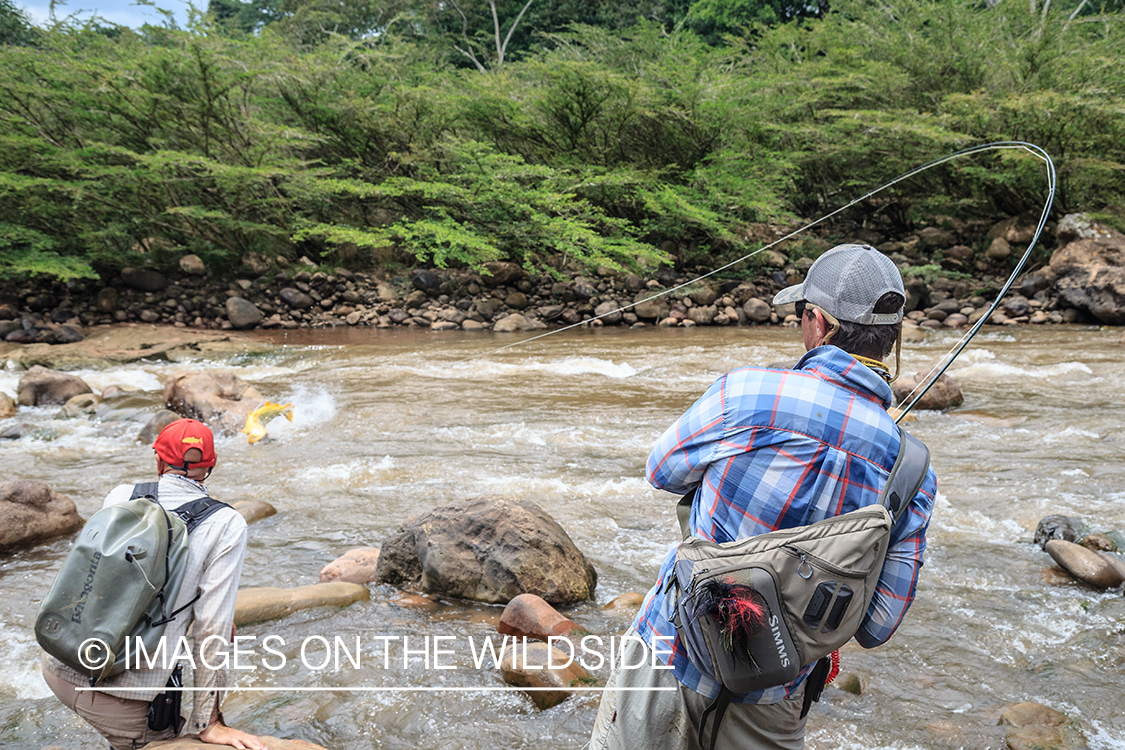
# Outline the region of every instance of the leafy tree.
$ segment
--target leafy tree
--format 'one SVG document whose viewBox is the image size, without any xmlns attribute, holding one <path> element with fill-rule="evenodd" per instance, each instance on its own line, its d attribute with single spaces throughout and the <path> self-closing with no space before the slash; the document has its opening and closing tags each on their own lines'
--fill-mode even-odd
<svg viewBox="0 0 1125 750">
<path fill-rule="evenodd" d="M 0 0 L 0 45 L 25 45 L 30 44 L 34 41 L 35 35 L 33 27 L 30 20 L 24 12 L 14 4 L 13 0 Z"/>
</svg>

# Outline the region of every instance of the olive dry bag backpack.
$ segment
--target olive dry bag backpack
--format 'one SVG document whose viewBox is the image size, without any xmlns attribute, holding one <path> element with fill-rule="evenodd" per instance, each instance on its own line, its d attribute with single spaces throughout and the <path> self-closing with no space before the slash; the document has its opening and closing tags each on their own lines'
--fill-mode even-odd
<svg viewBox="0 0 1125 750">
<path fill-rule="evenodd" d="M 138 639 L 149 654 L 155 653 L 167 623 L 197 600 L 198 596 L 179 610 L 171 611 L 178 596 L 187 562 L 189 532 L 203 519 L 227 505 L 206 496 L 168 512 L 156 500 L 157 482 L 136 485 L 129 501 L 103 508 L 95 513 L 80 532 L 50 590 L 40 605 L 35 625 L 36 638 L 43 650 L 89 679 L 91 685 L 127 669 L 126 654 L 136 654 Z"/>
</svg>

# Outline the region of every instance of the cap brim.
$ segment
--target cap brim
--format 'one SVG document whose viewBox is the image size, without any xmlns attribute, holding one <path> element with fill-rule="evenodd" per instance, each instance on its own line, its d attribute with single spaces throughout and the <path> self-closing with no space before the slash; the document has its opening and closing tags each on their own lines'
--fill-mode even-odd
<svg viewBox="0 0 1125 750">
<path fill-rule="evenodd" d="M 802 283 L 785 288 L 777 293 L 773 299 L 772 304 L 777 306 L 796 302 L 804 299 L 804 284 Z"/>
</svg>

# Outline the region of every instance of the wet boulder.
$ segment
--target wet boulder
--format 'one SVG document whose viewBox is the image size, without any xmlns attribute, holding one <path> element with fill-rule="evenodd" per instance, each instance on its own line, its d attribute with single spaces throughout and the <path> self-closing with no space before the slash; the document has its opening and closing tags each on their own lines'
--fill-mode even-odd
<svg viewBox="0 0 1125 750">
<path fill-rule="evenodd" d="M 164 389 L 164 402 L 169 408 L 183 416 L 199 420 L 215 430 L 231 434 L 237 433 L 244 425 L 249 414 L 266 400 L 257 389 L 232 373 L 193 371 L 173 373 L 166 379 Z"/>
<path fill-rule="evenodd" d="M 363 585 L 341 582 L 332 582 L 309 585 L 285 589 L 268 587 L 240 589 L 237 596 L 235 615 L 235 624 L 239 626 L 264 621 L 278 619 L 301 610 L 319 607 L 345 607 L 355 602 L 370 600 L 369 590 Z"/>
<path fill-rule="evenodd" d="M 269 503 L 258 499 L 252 499 L 234 503 L 230 506 L 242 516 L 248 525 L 275 515 L 277 511 L 275 507 Z"/>
<path fill-rule="evenodd" d="M 1001 713 L 1000 724 L 1006 727 L 1005 742 L 1009 750 L 1085 750 L 1087 744 L 1080 727 L 1075 720 L 1056 710 L 1040 704 L 1028 702 L 1009 706 Z"/>
<path fill-rule="evenodd" d="M 455 502 L 409 519 L 381 545 L 377 580 L 384 583 L 419 587 L 423 592 L 504 605 L 522 593 L 533 593 L 553 604 L 564 604 L 592 598 L 596 583 L 596 572 L 559 524 L 537 505 L 530 501 L 491 495 Z"/>
<path fill-rule="evenodd" d="M 503 635 L 512 635 L 518 638 L 523 637 L 545 641 L 552 636 L 560 637 L 575 634 L 579 636 L 588 632 L 577 623 L 565 617 L 540 597 L 533 594 L 521 594 L 510 601 L 503 612 L 497 630 Z"/>
<path fill-rule="evenodd" d="M 1125 580 L 1116 567 L 1097 553 L 1073 542 L 1055 539 L 1047 542 L 1045 548 L 1048 554 L 1065 570 L 1079 580 L 1097 588 L 1105 589 L 1120 586 Z"/>
<path fill-rule="evenodd" d="M 92 392 L 91 388 L 78 377 L 37 365 L 32 367 L 20 378 L 18 386 L 18 403 L 25 406 L 62 405 L 75 396 Z"/>
<path fill-rule="evenodd" d="M 959 386 L 954 379 L 944 373 L 913 408 L 921 410 L 940 410 L 960 406 L 963 402 L 963 395 Z M 891 385 L 896 403 L 904 406 L 911 393 L 920 383 L 924 381 L 928 373 L 924 371 L 901 377 Z"/>
<path fill-rule="evenodd" d="M 1085 311 L 1105 324 L 1114 325 L 1125 325 L 1125 235 L 1112 228 L 1092 221 L 1082 215 L 1067 215 L 1059 224 L 1060 246 L 1051 257 L 1050 270 L 1056 276 L 1055 287 L 1062 305 Z"/>
<path fill-rule="evenodd" d="M 0 483 L 0 552 L 7 552 L 17 548 L 29 546 L 75 532 L 82 527 L 83 521 L 79 516 L 74 502 L 68 497 L 58 493 L 44 483 L 32 480 L 18 480 Z"/>
<path fill-rule="evenodd" d="M 372 547 L 350 549 L 344 555 L 325 566 L 320 572 L 319 581 L 324 582 L 341 581 L 360 584 L 365 584 L 376 580 L 377 568 L 380 550 Z"/>
<path fill-rule="evenodd" d="M 1076 543 L 1088 534 L 1088 528 L 1082 521 L 1061 515 L 1053 515 L 1042 518 L 1037 526 L 1033 541 L 1045 551 L 1047 542 L 1055 539 L 1059 539 Z"/>
<path fill-rule="evenodd" d="M 589 686 L 593 681 L 589 674 L 578 662 L 576 654 L 538 642 L 508 643 L 503 652 L 501 670 L 503 678 L 509 685 L 536 689 L 527 692 L 530 698 L 540 711 L 552 707 L 564 701 L 572 692 L 569 688 Z"/>
</svg>

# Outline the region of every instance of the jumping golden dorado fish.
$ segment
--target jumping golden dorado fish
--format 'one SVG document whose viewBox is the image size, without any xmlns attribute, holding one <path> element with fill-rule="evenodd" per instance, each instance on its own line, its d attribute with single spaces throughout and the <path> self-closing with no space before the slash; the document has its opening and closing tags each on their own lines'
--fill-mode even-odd
<svg viewBox="0 0 1125 750">
<path fill-rule="evenodd" d="M 275 417 L 283 414 L 291 423 L 293 419 L 293 407 L 292 403 L 280 405 L 268 401 L 248 415 L 245 426 L 239 431 L 248 435 L 248 443 L 253 444 L 267 437 L 266 424 Z"/>
</svg>

